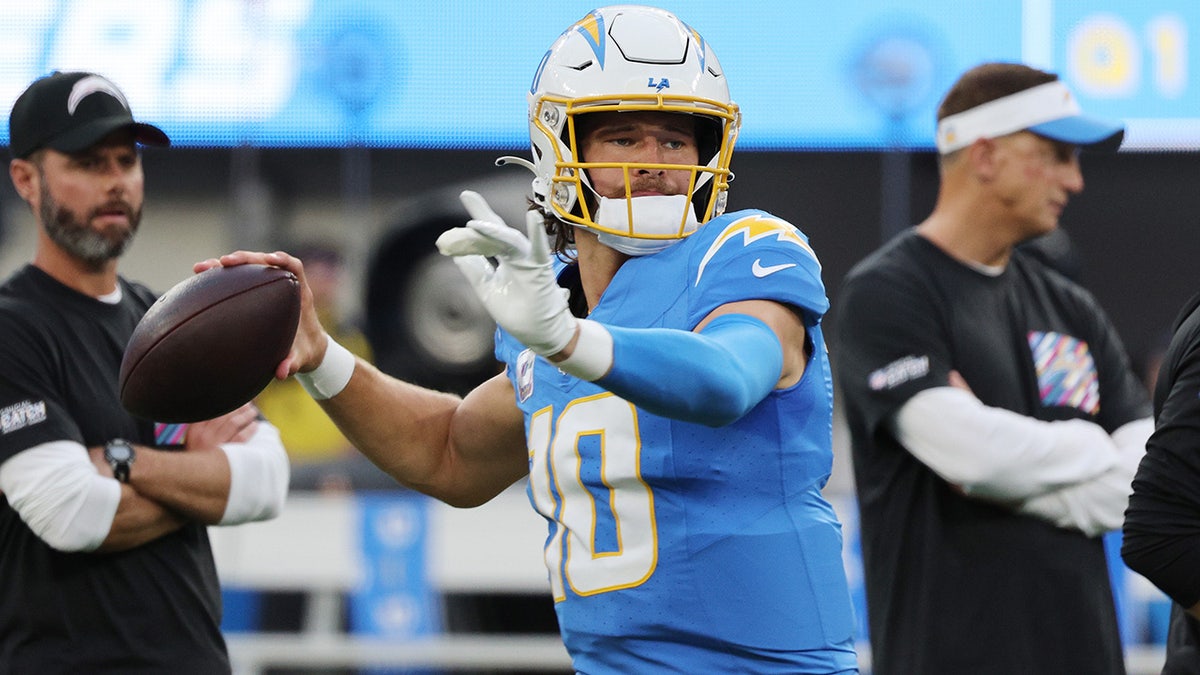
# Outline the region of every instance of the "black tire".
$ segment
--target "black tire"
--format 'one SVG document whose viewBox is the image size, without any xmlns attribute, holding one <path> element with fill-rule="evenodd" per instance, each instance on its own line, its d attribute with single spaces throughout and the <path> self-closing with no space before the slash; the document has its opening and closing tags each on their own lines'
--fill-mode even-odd
<svg viewBox="0 0 1200 675">
<path fill-rule="evenodd" d="M 500 367 L 494 356 L 494 323 L 453 261 L 438 253 L 434 244 L 437 236 L 446 229 L 462 224 L 457 220 L 424 222 L 420 227 L 400 231 L 385 239 L 373 258 L 367 275 L 367 332 L 375 353 L 377 366 L 388 374 L 425 387 L 463 394 L 499 371 Z"/>
</svg>

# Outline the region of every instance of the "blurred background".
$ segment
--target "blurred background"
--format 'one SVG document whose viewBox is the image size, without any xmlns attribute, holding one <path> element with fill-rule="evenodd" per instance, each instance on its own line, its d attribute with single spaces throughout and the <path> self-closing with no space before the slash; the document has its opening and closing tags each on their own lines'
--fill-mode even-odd
<svg viewBox="0 0 1200 675">
<path fill-rule="evenodd" d="M 531 176 L 521 168 L 493 165 L 500 154 L 529 155 L 525 97 L 537 63 L 559 33 L 599 3 L 591 1 L 220 0 L 5 0 L 0 33 L 0 98 L 9 105 L 30 81 L 55 69 L 99 71 L 125 90 L 136 117 L 161 126 L 173 139 L 173 148 L 146 150 L 147 206 L 140 235 L 123 264 L 124 274 L 162 291 L 189 276 L 192 262 L 237 248 L 301 250 L 330 265 L 328 321 L 361 338 L 361 350 L 388 372 L 436 388 L 462 392 L 494 372 L 492 326 L 453 267 L 431 245 L 437 234 L 466 220 L 456 196 L 465 187 L 483 192 L 510 222 L 519 222 Z M 714 45 L 745 119 L 734 157 L 730 209 L 761 207 L 804 229 L 820 257 L 831 298 L 851 265 L 931 210 L 937 186 L 933 139 L 935 105 L 958 74 L 983 60 L 1019 61 L 1060 73 L 1090 113 L 1126 120 L 1128 131 L 1122 153 L 1084 156 L 1085 191 L 1065 211 L 1061 233 L 1036 245 L 1097 295 L 1148 380 L 1176 311 L 1200 285 L 1194 262 L 1200 241 L 1200 4 L 1193 0 L 865 0 L 837 3 L 803 0 L 732 4 L 712 0 L 661 0 Z M 239 672 L 393 671 L 570 672 L 558 639 L 539 549 L 545 531 L 517 486 L 480 511 L 459 512 L 400 491 L 333 438 L 317 449 L 295 447 L 295 488 L 284 519 L 213 532 L 227 594 L 227 630 Z M 1158 672 L 1165 629 L 1165 601 L 1113 558 L 1132 672 Z M 0 275 L 14 271 L 32 255 L 34 231 L 28 212 L 6 180 L 0 190 Z M 860 594 L 849 455 L 840 424 L 835 430 L 837 464 L 827 491 L 846 523 L 847 567 Z M 313 438 L 311 411 L 289 411 L 283 391 L 277 420 L 295 419 L 296 437 Z"/>
</svg>

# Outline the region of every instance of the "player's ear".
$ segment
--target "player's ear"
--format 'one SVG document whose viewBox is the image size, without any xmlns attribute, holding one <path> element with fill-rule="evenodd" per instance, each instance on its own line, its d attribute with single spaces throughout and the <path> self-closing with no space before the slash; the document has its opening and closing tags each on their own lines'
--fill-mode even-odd
<svg viewBox="0 0 1200 675">
<path fill-rule="evenodd" d="M 13 159 L 10 163 L 10 175 L 14 188 L 21 198 L 32 205 L 31 199 L 39 192 L 39 174 L 35 166 L 31 161 L 23 159 Z"/>
<path fill-rule="evenodd" d="M 997 154 L 998 146 L 994 139 L 980 138 L 963 150 L 974 174 L 983 182 L 990 182 L 996 174 L 997 168 Z"/>
</svg>

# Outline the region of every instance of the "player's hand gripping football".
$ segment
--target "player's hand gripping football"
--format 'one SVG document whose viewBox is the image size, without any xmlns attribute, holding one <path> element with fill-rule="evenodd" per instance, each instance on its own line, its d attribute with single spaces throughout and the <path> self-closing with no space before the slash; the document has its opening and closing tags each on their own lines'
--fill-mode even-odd
<svg viewBox="0 0 1200 675">
<path fill-rule="evenodd" d="M 560 353 L 570 342 L 577 331 L 577 319 L 569 312 L 565 290 L 556 283 L 541 213 L 533 209 L 527 216 L 527 237 L 507 226 L 478 193 L 466 190 L 459 195 L 471 218 L 465 226 L 443 232 L 436 243 L 440 253 L 452 257 L 471 284 L 492 318 L 511 335 L 537 353 L 547 357 Z M 496 258 L 498 264 L 493 267 L 488 257 Z"/>
</svg>

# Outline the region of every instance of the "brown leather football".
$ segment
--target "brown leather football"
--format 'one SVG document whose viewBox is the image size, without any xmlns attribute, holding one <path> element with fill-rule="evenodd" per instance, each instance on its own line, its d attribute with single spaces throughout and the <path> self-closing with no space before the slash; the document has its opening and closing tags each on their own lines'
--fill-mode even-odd
<svg viewBox="0 0 1200 675">
<path fill-rule="evenodd" d="M 270 382 L 279 363 L 288 355 L 297 329 L 300 312 L 300 287 L 295 275 L 278 267 L 247 265 L 214 268 L 188 278 L 161 296 L 138 323 L 125 349 L 119 377 L 119 393 L 122 404 L 132 414 L 157 422 L 195 422 L 210 419 L 231 411 L 254 398 Z"/>
</svg>

